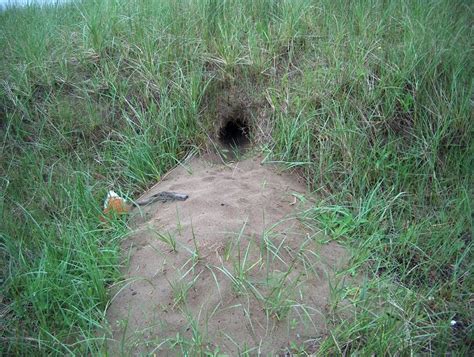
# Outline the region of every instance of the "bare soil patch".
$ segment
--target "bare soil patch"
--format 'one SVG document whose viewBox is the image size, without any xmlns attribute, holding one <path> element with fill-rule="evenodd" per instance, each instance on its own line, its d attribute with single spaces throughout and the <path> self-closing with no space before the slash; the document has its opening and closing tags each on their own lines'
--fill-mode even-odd
<svg viewBox="0 0 474 357">
<path fill-rule="evenodd" d="M 124 254 L 127 258 L 124 273 L 129 283 L 117 291 L 107 314 L 113 335 L 109 348 L 114 354 L 138 355 L 152 353 L 163 355 L 189 352 L 195 354 L 208 350 L 235 355 L 247 351 L 253 354 L 271 355 L 288 353 L 298 347 L 314 350 L 327 333 L 326 315 L 330 292 L 328 281 L 334 277 L 334 272 L 345 264 L 347 257 L 345 250 L 336 243 L 320 244 L 321 236 L 306 229 L 297 218 L 297 212 L 306 205 L 299 198 L 307 192 L 304 183 L 270 165 L 262 165 L 258 157 L 229 165 L 218 165 L 202 159 L 192 159 L 186 166 L 177 168 L 143 197 L 162 191 L 173 191 L 189 194 L 189 199 L 183 202 L 157 203 L 132 213 L 131 222 L 136 231 L 123 245 Z"/>
</svg>

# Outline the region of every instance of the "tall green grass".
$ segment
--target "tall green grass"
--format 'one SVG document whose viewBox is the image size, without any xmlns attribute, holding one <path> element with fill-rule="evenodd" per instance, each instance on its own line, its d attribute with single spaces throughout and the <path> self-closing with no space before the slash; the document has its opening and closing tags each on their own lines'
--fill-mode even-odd
<svg viewBox="0 0 474 357">
<path fill-rule="evenodd" d="M 321 354 L 358 354 L 469 353 L 473 344 L 472 307 L 472 190 L 473 126 L 472 5 L 467 1 L 226 1 L 204 0 L 184 1 L 87 1 L 56 7 L 10 9 L 0 14 L 0 56 L 1 182 L 1 341 L 4 354 L 52 353 L 98 353 L 104 340 L 98 333 L 109 298 L 106 288 L 119 279 L 119 241 L 128 233 L 124 221 L 105 226 L 98 222 L 103 197 L 111 187 L 131 196 L 150 185 L 194 147 L 203 147 L 215 131 L 215 107 L 222 96 L 230 97 L 252 114 L 253 136 L 277 160 L 300 170 L 322 199 L 301 218 L 353 249 L 352 270 L 368 276 L 352 293 L 335 289 L 331 334 L 321 347 Z M 351 304 L 336 304 L 345 297 Z"/>
</svg>

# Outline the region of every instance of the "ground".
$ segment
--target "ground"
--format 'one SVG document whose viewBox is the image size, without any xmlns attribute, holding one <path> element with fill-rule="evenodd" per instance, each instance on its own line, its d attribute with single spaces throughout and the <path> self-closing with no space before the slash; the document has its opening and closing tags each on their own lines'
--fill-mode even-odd
<svg viewBox="0 0 474 357">
<path fill-rule="evenodd" d="M 119 351 L 125 355 L 152 352 L 162 354 L 178 348 L 198 354 L 207 351 L 218 351 L 232 355 L 257 352 L 265 354 L 289 353 L 296 348 L 314 350 L 328 333 L 327 321 L 330 293 L 330 279 L 335 286 L 335 272 L 346 264 L 348 255 L 343 247 L 334 242 L 328 242 L 322 233 L 308 230 L 298 221 L 298 212 L 303 209 L 307 187 L 291 174 L 282 172 L 273 164 L 265 164 L 263 158 L 253 158 L 226 165 L 201 158 L 196 158 L 176 169 L 143 197 L 162 191 L 184 192 L 190 196 L 187 201 L 174 203 L 156 203 L 139 212 L 134 212 L 133 224 L 135 228 L 131 237 L 124 242 L 125 268 L 125 283 L 118 287 L 107 314 L 115 342 L 109 343 L 114 355 Z"/>
</svg>

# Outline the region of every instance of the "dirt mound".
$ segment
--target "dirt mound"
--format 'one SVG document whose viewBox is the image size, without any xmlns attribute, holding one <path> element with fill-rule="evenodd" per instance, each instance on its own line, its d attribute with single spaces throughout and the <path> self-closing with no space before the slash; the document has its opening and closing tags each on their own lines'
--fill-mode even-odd
<svg viewBox="0 0 474 357">
<path fill-rule="evenodd" d="M 108 311 L 108 320 L 114 335 L 109 347 L 115 356 L 119 351 L 127 355 L 150 353 L 165 354 L 186 353 L 197 354 L 203 351 L 217 351 L 234 355 L 247 351 L 253 354 L 277 354 L 297 348 L 313 350 L 326 335 L 325 311 L 330 293 L 328 279 L 346 258 L 345 250 L 335 243 L 319 244 L 317 235 L 311 233 L 296 219 L 296 213 L 303 203 L 300 199 L 307 189 L 293 177 L 268 165 L 261 165 L 259 159 L 251 159 L 227 166 L 213 164 L 202 159 L 192 159 L 188 166 L 176 169 L 143 197 L 162 191 L 174 191 L 189 194 L 189 199 L 183 202 L 157 203 L 133 212 L 131 220 L 136 230 L 123 247 L 128 260 L 125 276 L 131 280 L 116 295 Z"/>
</svg>

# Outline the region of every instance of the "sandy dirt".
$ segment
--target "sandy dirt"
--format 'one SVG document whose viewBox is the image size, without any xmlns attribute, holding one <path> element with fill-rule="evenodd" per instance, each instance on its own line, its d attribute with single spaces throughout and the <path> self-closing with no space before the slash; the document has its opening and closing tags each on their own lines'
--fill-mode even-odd
<svg viewBox="0 0 474 357">
<path fill-rule="evenodd" d="M 306 186 L 291 176 L 270 165 L 263 165 L 257 157 L 226 166 L 195 158 L 183 167 L 177 168 L 143 197 L 162 191 L 172 191 L 189 194 L 189 198 L 183 202 L 155 203 L 142 209 L 135 209 L 129 220 L 135 232 L 123 243 L 124 269 L 127 284 L 113 292 L 115 296 L 107 313 L 114 339 L 108 344 L 112 355 L 145 355 L 149 353 L 160 355 L 175 355 L 187 350 L 197 354 L 202 349 L 215 350 L 219 345 L 219 351 L 233 356 L 248 350 L 251 355 L 282 355 L 290 350 L 290 342 L 313 351 L 327 334 L 326 318 L 329 293 L 328 278 L 332 277 L 335 269 L 341 267 L 347 258 L 345 250 L 335 243 L 319 244 L 320 236 L 307 230 L 296 218 L 298 210 L 305 205 L 298 197 L 306 192 Z M 166 241 L 170 236 L 176 240 L 176 252 Z"/>
</svg>

